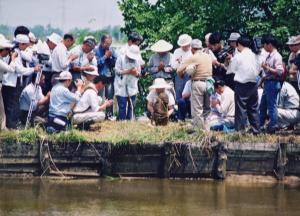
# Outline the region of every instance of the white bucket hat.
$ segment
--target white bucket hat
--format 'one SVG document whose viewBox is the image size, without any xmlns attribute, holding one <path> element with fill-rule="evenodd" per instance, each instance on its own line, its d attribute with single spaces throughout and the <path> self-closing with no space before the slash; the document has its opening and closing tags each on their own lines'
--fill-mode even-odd
<svg viewBox="0 0 300 216">
<path fill-rule="evenodd" d="M 192 41 L 192 37 L 187 34 L 183 34 L 181 35 L 180 35 L 178 40 L 177 42 L 178 46 L 181 46 L 179 47 L 190 45 Z"/>
<path fill-rule="evenodd" d="M 126 51 L 126 56 L 131 59 L 137 60 L 141 59 L 141 55 L 140 48 L 136 45 L 131 45 Z"/>
<path fill-rule="evenodd" d="M 11 48 L 14 46 L 11 42 L 6 39 L 4 38 L 6 37 L 0 37 L 0 49 Z"/>
<path fill-rule="evenodd" d="M 15 42 L 23 44 L 29 44 L 30 42 L 29 37 L 27 35 L 23 34 L 18 34 L 15 39 Z"/>
<path fill-rule="evenodd" d="M 58 80 L 72 80 L 72 74 L 68 71 L 63 71 L 59 74 L 59 76 L 55 78 Z"/>
<path fill-rule="evenodd" d="M 172 87 L 162 78 L 156 78 L 153 83 L 154 84 L 149 87 L 150 90 L 157 89 L 163 89 L 161 88 L 167 89 L 171 89 Z"/>
<path fill-rule="evenodd" d="M 151 46 L 151 50 L 154 52 L 159 53 L 167 52 L 173 49 L 173 45 L 164 40 L 160 40 L 156 42 L 156 43 Z"/>
<path fill-rule="evenodd" d="M 62 40 L 61 36 L 56 33 L 52 33 L 51 35 L 47 37 L 48 40 L 57 45 L 58 44 L 62 41 Z"/>
<path fill-rule="evenodd" d="M 295 45 L 300 44 L 300 35 L 296 36 L 294 36 L 290 37 L 287 43 L 285 44 L 290 45 Z"/>
<path fill-rule="evenodd" d="M 197 49 L 202 49 L 203 47 L 202 48 L 202 44 L 201 40 L 197 39 L 193 39 L 191 43 L 191 47 Z"/>
<path fill-rule="evenodd" d="M 228 41 L 237 41 L 240 36 L 240 34 L 238 33 L 232 32 L 234 33 L 231 33 L 229 38 Z"/>
<path fill-rule="evenodd" d="M 94 70 L 92 71 L 83 71 L 84 73 L 90 75 L 99 76 L 98 72 L 98 68 L 95 66 L 91 65 L 92 68 L 93 66 Z"/>
</svg>

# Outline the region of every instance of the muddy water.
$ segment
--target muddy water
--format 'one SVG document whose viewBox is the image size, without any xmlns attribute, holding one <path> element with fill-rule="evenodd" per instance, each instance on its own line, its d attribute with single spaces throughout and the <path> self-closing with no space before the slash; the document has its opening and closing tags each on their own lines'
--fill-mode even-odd
<svg viewBox="0 0 300 216">
<path fill-rule="evenodd" d="M 249 182 L 242 184 L 234 182 L 167 180 L 150 179 L 140 180 L 52 180 L 4 178 L 0 180 L 0 215 L 16 216 L 21 215 L 32 216 L 48 215 L 61 216 L 75 215 L 134 216 L 155 215 L 159 216 L 170 215 L 178 215 L 182 216 L 189 215 L 274 215 L 300 215 L 300 185 L 289 186 L 281 184 L 253 183 Z"/>
</svg>

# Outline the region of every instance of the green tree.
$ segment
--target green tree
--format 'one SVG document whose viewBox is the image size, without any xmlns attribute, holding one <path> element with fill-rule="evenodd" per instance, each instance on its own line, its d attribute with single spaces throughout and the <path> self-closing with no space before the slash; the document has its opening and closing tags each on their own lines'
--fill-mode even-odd
<svg viewBox="0 0 300 216">
<path fill-rule="evenodd" d="M 143 48 L 148 46 L 160 39 L 164 39 L 170 42 L 176 46 L 176 42 L 179 35 L 183 33 L 188 33 L 194 38 L 204 39 L 204 35 L 209 32 L 221 31 L 226 39 L 231 31 L 247 34 L 250 36 L 257 36 L 266 33 L 271 33 L 278 37 L 282 45 L 286 42 L 289 36 L 299 34 L 300 10 L 300 0 L 208 0 L 158 0 L 155 4 L 151 4 L 148 0 L 118 0 L 119 7 L 123 14 L 125 25 L 121 30 L 126 34 L 133 31 L 139 32 L 144 37 Z M 139 80 L 141 85 L 146 90 L 151 82 L 149 78 Z M 145 99 L 140 96 L 141 103 L 139 104 L 145 108 Z M 150 53 L 146 52 L 144 56 L 146 60 Z M 138 107 L 139 112 L 142 107 Z"/>
</svg>

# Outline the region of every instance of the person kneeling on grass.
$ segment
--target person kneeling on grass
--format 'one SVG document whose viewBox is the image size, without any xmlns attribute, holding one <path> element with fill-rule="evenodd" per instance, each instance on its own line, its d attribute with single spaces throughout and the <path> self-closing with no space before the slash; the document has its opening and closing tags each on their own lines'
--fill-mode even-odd
<svg viewBox="0 0 300 216">
<path fill-rule="evenodd" d="M 30 110 L 31 103 L 33 103 L 32 112 L 32 117 L 30 120 L 31 123 L 44 124 L 47 122 L 47 118 L 49 105 L 50 95 L 50 90 L 45 97 L 44 95 L 43 95 L 41 86 L 43 86 L 45 82 L 45 76 L 43 73 L 37 86 L 36 87 L 36 92 L 35 89 L 35 84 L 37 76 L 37 72 L 32 75 L 32 79 L 31 83 L 26 86 L 22 92 L 19 100 L 20 102 L 21 117 L 20 118 L 22 124 L 25 125 L 27 120 L 29 110 Z M 34 98 L 35 100 L 32 99 Z"/>
<path fill-rule="evenodd" d="M 74 93 L 70 92 L 68 88 L 72 82 L 72 74 L 68 71 L 62 71 L 56 79 L 59 81 L 52 89 L 50 97 L 49 113 L 48 118 L 48 123 L 47 132 L 52 133 L 61 131 L 66 130 L 70 123 L 69 118 L 68 118 L 74 104 L 78 102 L 81 96 L 82 88 L 83 84 L 82 80 L 77 80 L 75 84 L 78 90 Z"/>
<path fill-rule="evenodd" d="M 109 80 L 103 76 L 102 75 L 97 77 L 93 80 L 93 83 L 89 83 L 84 89 L 83 95 L 82 96 L 76 105 L 74 109 L 74 111 L 73 122 L 78 125 L 78 128 L 87 130 L 91 127 L 89 126 L 94 123 L 103 121 L 105 118 L 105 110 L 107 107 L 111 107 L 113 104 L 113 100 L 106 100 L 102 105 L 101 97 L 98 96 L 98 92 L 104 89 L 105 86 Z"/>
<path fill-rule="evenodd" d="M 150 92 L 147 97 L 147 107 L 149 114 L 148 116 L 154 121 L 155 125 L 167 125 L 170 116 L 173 114 L 174 110 L 175 100 L 173 94 L 168 90 L 172 88 L 163 78 L 157 78 L 156 80 L 155 78 L 153 85 L 149 87 L 150 91 Z"/>
</svg>

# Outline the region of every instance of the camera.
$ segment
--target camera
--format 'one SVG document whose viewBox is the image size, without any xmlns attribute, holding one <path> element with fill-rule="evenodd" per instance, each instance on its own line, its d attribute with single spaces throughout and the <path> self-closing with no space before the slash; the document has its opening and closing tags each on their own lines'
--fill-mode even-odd
<svg viewBox="0 0 300 216">
<path fill-rule="evenodd" d="M 234 53 L 235 49 L 229 46 L 228 46 L 224 48 L 217 54 L 217 58 L 220 62 L 224 62 L 228 54 L 232 54 L 231 55 Z"/>
</svg>

